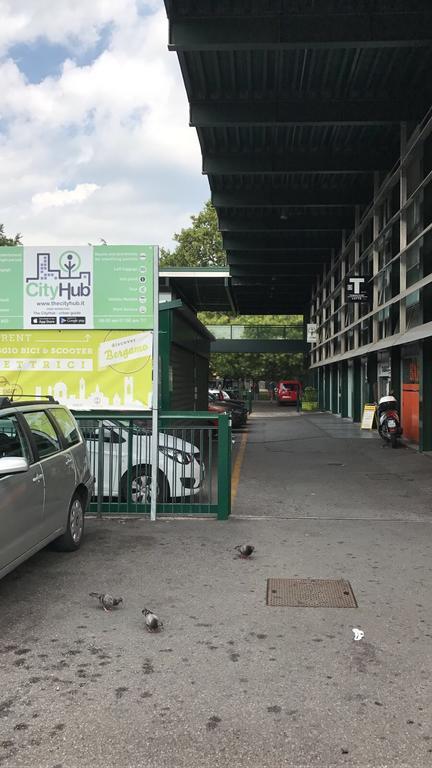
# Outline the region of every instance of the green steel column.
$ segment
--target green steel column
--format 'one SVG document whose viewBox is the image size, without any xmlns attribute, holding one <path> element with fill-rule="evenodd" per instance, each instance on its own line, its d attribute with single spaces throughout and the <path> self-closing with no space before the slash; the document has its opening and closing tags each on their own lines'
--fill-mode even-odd
<svg viewBox="0 0 432 768">
<path fill-rule="evenodd" d="M 369 353 L 367 360 L 367 369 L 368 391 L 368 402 L 371 403 L 375 402 L 377 398 L 377 353 Z"/>
<path fill-rule="evenodd" d="M 391 347 L 391 388 L 394 393 L 394 395 L 400 406 L 401 402 L 401 347 Z"/>
<path fill-rule="evenodd" d="M 168 310 L 159 311 L 159 346 L 160 368 L 160 381 L 161 385 L 160 392 L 160 410 L 165 411 L 171 409 L 170 376 L 170 356 L 172 328 L 172 312 Z"/>
<path fill-rule="evenodd" d="M 231 434 L 230 417 L 226 414 L 221 414 L 218 418 L 218 509 L 217 516 L 218 520 L 226 520 L 231 513 Z"/>
<path fill-rule="evenodd" d="M 320 367 L 318 370 L 318 395 L 319 407 L 321 410 L 325 410 L 324 391 L 324 368 Z"/>
<path fill-rule="evenodd" d="M 331 400 L 330 395 L 330 367 L 328 364 L 324 369 L 324 409 L 328 411 L 330 410 L 330 404 Z"/>
<path fill-rule="evenodd" d="M 338 368 L 337 364 L 332 365 L 331 388 L 331 409 L 333 413 L 338 413 Z"/>
<path fill-rule="evenodd" d="M 360 422 L 362 417 L 361 408 L 361 359 L 358 357 L 354 358 L 353 375 L 354 380 L 353 383 L 353 422 Z"/>
<path fill-rule="evenodd" d="M 344 360 L 341 365 L 341 416 L 347 419 L 348 415 L 348 361 Z"/>
<path fill-rule="evenodd" d="M 432 451 L 432 338 L 428 338 L 423 341 L 421 358 L 420 375 L 420 432 L 419 447 L 421 451 Z"/>
</svg>

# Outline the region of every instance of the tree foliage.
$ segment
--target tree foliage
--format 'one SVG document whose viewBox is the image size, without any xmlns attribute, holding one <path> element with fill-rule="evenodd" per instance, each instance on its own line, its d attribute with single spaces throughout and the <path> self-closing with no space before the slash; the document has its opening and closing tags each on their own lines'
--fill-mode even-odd
<svg viewBox="0 0 432 768">
<path fill-rule="evenodd" d="M 183 228 L 180 233 L 175 233 L 173 238 L 177 245 L 173 251 L 161 248 L 160 267 L 209 267 L 226 265 L 226 254 L 223 248 L 222 239 L 218 226 L 216 211 L 210 201 L 207 201 L 199 214 L 191 216 L 191 227 Z"/>
<path fill-rule="evenodd" d="M 4 229 L 4 225 L 0 223 L 0 246 L 13 246 L 20 245 L 21 241 L 21 235 L 17 234 L 12 238 L 6 236 Z"/>
<path fill-rule="evenodd" d="M 254 354 L 250 353 L 234 354 L 212 353 L 210 361 L 210 369 L 212 378 L 231 379 L 246 379 L 276 381 L 283 379 L 299 378 L 303 379 L 307 370 L 303 353 L 260 353 Z"/>
</svg>

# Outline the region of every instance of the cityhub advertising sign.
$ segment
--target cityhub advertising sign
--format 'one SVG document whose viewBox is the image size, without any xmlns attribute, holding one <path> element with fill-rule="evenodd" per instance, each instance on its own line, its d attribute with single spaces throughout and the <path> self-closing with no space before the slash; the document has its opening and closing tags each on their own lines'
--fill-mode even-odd
<svg viewBox="0 0 432 768">
<path fill-rule="evenodd" d="M 49 395 L 74 409 L 148 410 L 152 405 L 153 313 L 154 309 L 153 276 L 158 254 L 157 246 L 136 246 L 64 247 L 0 247 L 0 395 L 28 396 L 37 397 Z"/>
<path fill-rule="evenodd" d="M 17 246 L 0 248 L 0 329 L 29 329 L 38 326 L 70 327 L 77 326 L 88 329 L 137 328 L 149 330 L 153 329 L 153 263 L 155 246 L 46 247 Z"/>
</svg>

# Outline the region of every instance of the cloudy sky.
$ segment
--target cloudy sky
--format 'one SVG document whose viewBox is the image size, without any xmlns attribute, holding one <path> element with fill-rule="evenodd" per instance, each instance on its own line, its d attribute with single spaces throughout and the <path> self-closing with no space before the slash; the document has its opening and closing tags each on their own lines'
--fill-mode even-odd
<svg viewBox="0 0 432 768">
<path fill-rule="evenodd" d="M 167 22 L 163 0 L 0 0 L 0 223 L 4 223 L 8 234 L 22 232 L 24 244 L 84 244 L 104 238 L 109 243 L 154 243 L 170 246 L 173 233 L 189 223 L 189 215 L 198 211 L 209 195 L 207 179 L 201 175 L 201 160 L 196 131 L 188 127 L 188 106 L 176 55 L 167 51 Z"/>
</svg>

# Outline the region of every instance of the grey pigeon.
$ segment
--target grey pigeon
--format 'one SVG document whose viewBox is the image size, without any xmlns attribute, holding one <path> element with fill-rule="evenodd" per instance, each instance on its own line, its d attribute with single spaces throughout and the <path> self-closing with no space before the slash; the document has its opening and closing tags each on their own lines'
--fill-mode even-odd
<svg viewBox="0 0 432 768">
<path fill-rule="evenodd" d="M 243 545 L 238 545 L 234 548 L 239 551 L 239 557 L 242 559 L 247 559 L 251 556 L 254 551 L 255 547 L 251 545 L 247 544 L 241 544 Z"/>
<path fill-rule="evenodd" d="M 163 623 L 157 616 L 154 612 L 148 609 L 144 608 L 142 611 L 145 617 L 145 623 L 146 629 L 150 632 L 156 632 L 160 631 L 163 627 Z"/>
<path fill-rule="evenodd" d="M 108 593 L 104 593 L 91 592 L 89 595 L 98 599 L 101 606 L 105 612 L 111 612 L 113 608 L 118 606 L 121 603 L 123 603 L 123 598 L 119 597 L 117 598 Z"/>
</svg>

